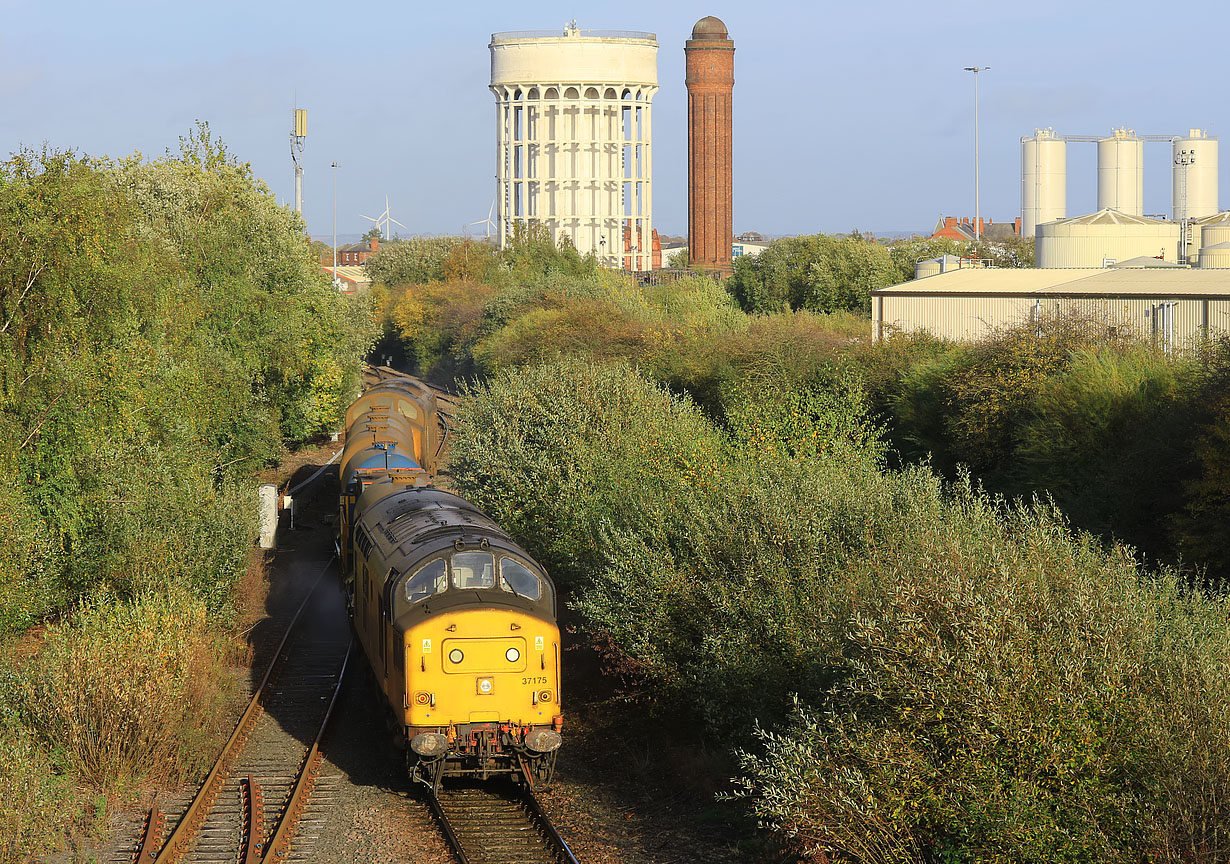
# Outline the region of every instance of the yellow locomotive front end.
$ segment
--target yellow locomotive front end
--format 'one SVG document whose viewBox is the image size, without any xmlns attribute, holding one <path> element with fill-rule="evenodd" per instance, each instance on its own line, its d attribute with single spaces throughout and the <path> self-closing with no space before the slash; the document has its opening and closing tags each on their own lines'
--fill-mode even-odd
<svg viewBox="0 0 1230 864">
<path fill-rule="evenodd" d="M 383 480 L 365 490 L 356 505 L 354 574 L 352 600 L 355 628 L 387 700 L 407 739 L 411 775 L 436 787 L 444 776 L 488 777 L 499 774 L 517 775 L 533 786 L 550 782 L 561 738 L 560 647 L 553 586 L 543 570 L 488 517 L 457 496 L 430 487 L 415 488 Z"/>
<path fill-rule="evenodd" d="M 528 775 L 532 782 L 549 782 L 554 764 L 554 754 L 560 744 L 559 659 L 558 629 L 535 616 L 496 607 L 484 606 L 470 609 L 458 608 L 430 618 L 406 632 L 408 710 L 404 718 L 411 749 L 420 759 L 420 768 L 434 784 L 437 774 L 470 774 L 483 778 L 500 772 Z M 441 758 L 453 764 L 439 765 L 432 761 Z"/>
</svg>

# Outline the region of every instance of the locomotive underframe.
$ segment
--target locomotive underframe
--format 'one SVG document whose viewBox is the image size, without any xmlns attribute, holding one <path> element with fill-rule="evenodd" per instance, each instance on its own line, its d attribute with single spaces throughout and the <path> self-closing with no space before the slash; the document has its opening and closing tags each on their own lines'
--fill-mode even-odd
<svg viewBox="0 0 1230 864">
<path fill-rule="evenodd" d="M 434 732 L 448 736 L 450 746 L 446 752 L 430 758 L 420 756 L 407 748 L 407 763 L 412 778 L 438 791 L 442 779 L 446 777 L 468 777 L 483 780 L 498 776 L 510 776 L 532 788 L 546 787 L 552 782 L 558 751 L 537 754 L 524 744 L 523 728 L 496 723 L 471 723 L 448 727 L 408 727 L 407 740 L 422 732 Z"/>
</svg>

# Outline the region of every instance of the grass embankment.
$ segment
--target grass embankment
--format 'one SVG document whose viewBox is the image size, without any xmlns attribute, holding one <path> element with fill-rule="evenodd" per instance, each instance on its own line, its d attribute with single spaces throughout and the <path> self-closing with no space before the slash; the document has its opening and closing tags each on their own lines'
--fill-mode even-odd
<svg viewBox="0 0 1230 864">
<path fill-rule="evenodd" d="M 298 217 L 275 204 L 272 195 L 202 127 L 182 143 L 181 153 L 153 161 L 92 159 L 68 153 L 20 153 L 0 169 L 0 391 L 0 547 L 0 640 L 0 789 L 0 859 L 17 860 L 48 852 L 64 835 L 97 829 L 109 808 L 145 783 L 172 782 L 193 774 L 210 756 L 233 689 L 229 665 L 252 577 L 256 475 L 286 449 L 334 423 L 356 381 L 369 330 L 367 306 L 337 296 L 312 259 Z"/>
<path fill-rule="evenodd" d="M 1212 568 L 1223 564 L 1229 498 L 1225 345 L 1170 359 L 1138 339 L 1099 332 L 1093 322 L 1046 322 L 966 346 L 902 336 L 872 347 L 865 320 L 848 313 L 820 315 L 804 310 L 750 316 L 708 279 L 639 287 L 529 238 L 503 256 L 460 243 L 441 252 L 428 284 L 389 291 L 387 344 L 399 343 L 423 370 L 442 369 L 489 376 L 463 410 L 451 468 L 458 485 L 524 541 L 574 593 L 588 631 L 625 675 L 635 675 L 646 716 L 687 717 L 710 740 L 745 755 L 736 792 L 787 847 L 817 860 L 912 861 L 1215 861 L 1230 849 L 1230 817 L 1221 801 L 1230 749 L 1230 633 L 1218 584 L 1142 566 L 1115 534 L 1165 557 L 1182 548 Z M 961 473 L 963 463 L 991 488 L 1026 495 L 1022 505 L 987 495 Z M 447 278 L 464 255 L 472 283 Z M 1072 530 L 1068 520 L 1099 530 L 1100 538 Z M 1031 503 L 1035 489 L 1062 504 Z M 913 459 L 930 458 L 949 480 Z"/>
</svg>

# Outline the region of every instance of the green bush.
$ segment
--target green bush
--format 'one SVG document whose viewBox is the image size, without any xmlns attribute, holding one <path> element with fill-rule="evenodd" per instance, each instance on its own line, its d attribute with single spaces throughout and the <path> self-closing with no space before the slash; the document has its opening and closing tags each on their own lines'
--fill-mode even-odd
<svg viewBox="0 0 1230 864">
<path fill-rule="evenodd" d="M 113 163 L 53 151 L 19 153 L 0 166 L 0 241 L 12 253 L 0 259 L 0 455 L 6 478 L 0 486 L 0 534 L 18 552 L 12 564 L 0 565 L 0 584 L 7 586 L 0 628 L 18 629 L 45 617 L 101 586 L 123 593 L 176 582 L 193 587 L 216 614 L 225 616 L 253 534 L 250 495 L 238 490 L 293 444 L 333 427 L 358 382 L 359 361 L 371 337 L 370 306 L 339 296 L 319 272 L 296 215 L 278 206 L 264 186 L 201 126 L 181 142 L 179 154 L 148 162 L 137 157 Z"/>
<path fill-rule="evenodd" d="M 734 273 L 729 282 L 730 290 L 745 311 L 760 313 L 805 309 L 821 312 L 850 311 L 866 313 L 870 307 L 870 291 L 900 282 L 897 268 L 885 247 L 854 232 L 850 237 L 838 237 L 821 234 L 778 239 L 757 256 L 743 256 L 736 259 Z"/>
<path fill-rule="evenodd" d="M 79 822 L 80 806 L 70 776 L 55 752 L 38 741 L 29 729 L 10 718 L 0 721 L 0 785 L 5 791 L 0 797 L 0 860 L 8 862 L 24 862 L 42 858 L 48 852 L 49 838 L 56 838 Z"/>
<path fill-rule="evenodd" d="M 209 764 L 234 682 L 224 668 L 224 646 L 208 625 L 206 607 L 183 590 L 169 594 L 143 594 L 128 602 L 103 599 L 84 604 L 63 623 L 49 627 L 36 655 L 20 663 L 10 699 L 18 704 L 21 718 L 47 745 L 63 749 L 74 777 L 96 789 L 122 793 L 140 780 L 177 780 Z"/>
<path fill-rule="evenodd" d="M 370 280 L 389 286 L 415 284 L 443 280 L 445 276 L 445 265 L 455 250 L 463 244 L 463 237 L 415 237 L 410 239 L 389 241 L 382 244 L 378 250 L 368 258 L 364 266 Z"/>
<path fill-rule="evenodd" d="M 1175 516 L 1175 538 L 1179 551 L 1191 561 L 1206 565 L 1213 584 L 1226 585 L 1230 579 L 1230 557 L 1225 553 L 1230 547 L 1230 339 L 1223 338 L 1207 352 L 1198 386 L 1192 396 L 1194 428 L 1190 430 L 1193 439 L 1191 456 L 1194 463 L 1190 476 L 1183 478 L 1183 507 Z"/>
<path fill-rule="evenodd" d="M 528 546 L 563 584 L 588 577 L 602 557 L 598 541 L 603 530 L 631 526 L 648 509 L 662 506 L 688 488 L 719 484 L 725 469 L 723 438 L 690 404 L 651 385 L 627 363 L 602 364 L 572 357 L 542 366 L 504 372 L 487 383 L 469 388 L 457 414 L 458 433 L 450 446 L 449 469 L 457 488 Z"/>
<path fill-rule="evenodd" d="M 866 422 L 866 398 L 838 376 L 828 382 L 823 409 L 797 419 L 732 411 L 731 436 L 722 436 L 692 406 L 672 399 L 627 368 L 569 361 L 505 374 L 472 393 L 456 443 L 460 484 L 571 585 L 586 626 L 649 704 L 696 720 L 705 734 L 746 751 L 741 788 L 761 820 L 815 860 L 968 861 L 1215 860 L 1230 841 L 1230 814 L 1219 792 L 1230 757 L 1230 632 L 1224 602 L 1189 591 L 1172 572 L 1144 573 L 1128 551 L 1073 532 L 1051 506 L 1008 506 L 962 483 L 950 490 L 924 468 L 886 473 Z M 808 425 L 825 446 L 813 450 L 796 445 Z M 789 446 L 763 446 L 765 426 Z"/>
<path fill-rule="evenodd" d="M 1140 573 L 1129 555 L 1070 534 L 1062 519 L 1047 509 L 1020 508 L 1005 511 L 966 491 L 951 501 L 935 495 L 932 506 L 901 514 L 833 588 L 840 596 L 858 590 L 858 614 L 835 624 L 836 647 L 825 696 L 799 705 L 786 727 L 760 732 L 761 749 L 746 753 L 744 786 L 761 818 L 789 837 L 805 855 L 888 861 L 1141 861 L 1217 860 L 1230 840 L 1230 815 L 1216 779 L 1230 766 L 1230 685 L 1225 675 L 1230 637 L 1223 603 L 1188 592 L 1170 573 L 1155 577 Z"/>
<path fill-rule="evenodd" d="M 1166 549 L 1170 525 L 1157 514 L 1173 514 L 1182 507 L 1182 482 L 1196 470 L 1192 460 L 1193 412 L 1190 400 L 1196 391 L 1194 366 L 1145 346 L 1128 346 L 1121 349 L 1080 349 L 1073 353 L 1064 372 L 1046 381 L 1014 432 L 1014 465 L 1009 474 L 1014 492 L 1038 490 L 1050 495 L 1084 529 L 1106 536 L 1117 536 L 1157 555 Z"/>
</svg>

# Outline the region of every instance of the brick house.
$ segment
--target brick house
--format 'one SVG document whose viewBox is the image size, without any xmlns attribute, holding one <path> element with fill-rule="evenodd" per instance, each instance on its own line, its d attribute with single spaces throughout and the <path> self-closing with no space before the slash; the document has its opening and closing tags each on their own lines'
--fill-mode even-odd
<svg viewBox="0 0 1230 864">
<path fill-rule="evenodd" d="M 351 244 L 338 247 L 337 252 L 337 266 L 356 266 L 364 264 L 368 257 L 379 250 L 379 238 L 373 238 L 369 241 Z"/>
<path fill-rule="evenodd" d="M 973 241 L 975 237 L 974 221 L 967 217 L 941 217 L 933 230 L 932 239 L 940 238 L 964 241 Z M 1001 240 L 1020 236 L 1021 220 L 1018 216 L 1013 223 L 995 223 L 989 218 L 981 220 L 979 234 L 988 241 Z"/>
</svg>

